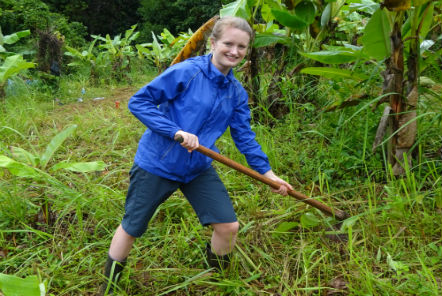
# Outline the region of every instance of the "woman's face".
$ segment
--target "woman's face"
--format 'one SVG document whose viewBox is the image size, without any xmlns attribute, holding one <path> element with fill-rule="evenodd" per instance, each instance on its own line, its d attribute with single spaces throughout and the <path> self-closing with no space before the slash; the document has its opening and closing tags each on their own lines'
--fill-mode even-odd
<svg viewBox="0 0 442 296">
<path fill-rule="evenodd" d="M 237 66 L 242 60 L 245 57 L 250 39 L 249 33 L 233 27 L 228 26 L 223 29 L 221 36 L 217 41 L 211 39 L 211 44 L 213 56 L 212 57 L 212 62 L 215 66 L 221 72 L 225 75 L 227 75 L 231 68 Z"/>
</svg>

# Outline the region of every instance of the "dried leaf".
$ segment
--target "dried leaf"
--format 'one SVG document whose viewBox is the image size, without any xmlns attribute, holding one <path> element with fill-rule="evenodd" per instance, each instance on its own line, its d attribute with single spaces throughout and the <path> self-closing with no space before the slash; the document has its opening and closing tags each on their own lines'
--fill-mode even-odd
<svg viewBox="0 0 442 296">
<path fill-rule="evenodd" d="M 415 107 L 417 106 L 418 98 L 418 91 L 417 86 L 414 86 L 410 92 L 407 97 L 407 101 L 408 105 Z"/>
<path fill-rule="evenodd" d="M 172 62 L 171 65 L 181 62 L 192 56 L 204 43 L 207 39 L 207 37 L 210 33 L 214 25 L 219 18 L 219 16 L 214 16 L 197 30 L 191 37 L 183 48 Z"/>
<path fill-rule="evenodd" d="M 388 10 L 393 11 L 402 11 L 407 10 L 411 8 L 411 0 L 384 0 L 384 3 L 383 1 L 382 6 L 387 8 Z"/>
<path fill-rule="evenodd" d="M 341 295 L 348 289 L 347 284 L 348 284 L 342 277 L 338 277 L 336 278 L 335 278 L 329 283 L 330 287 L 334 289 L 327 292 L 327 296 L 337 295 Z"/>
<path fill-rule="evenodd" d="M 412 111 L 407 113 L 401 114 L 399 117 L 399 129 L 397 140 L 397 148 L 410 148 L 414 143 L 416 135 L 417 130 L 416 111 Z"/>
<path fill-rule="evenodd" d="M 372 148 L 372 152 L 375 152 L 376 148 L 379 146 L 383 139 L 387 129 L 389 116 L 391 112 L 391 108 L 390 106 L 386 106 L 386 108 L 385 108 L 379 124 L 373 144 Z"/>
</svg>

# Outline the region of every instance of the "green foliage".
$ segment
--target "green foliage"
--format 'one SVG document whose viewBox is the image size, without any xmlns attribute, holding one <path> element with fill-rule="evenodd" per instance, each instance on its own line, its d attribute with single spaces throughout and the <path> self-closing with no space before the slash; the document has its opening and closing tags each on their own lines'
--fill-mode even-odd
<svg viewBox="0 0 442 296">
<path fill-rule="evenodd" d="M 80 51 L 67 45 L 65 55 L 69 56 L 73 59 L 67 66 L 76 68 L 87 73 L 95 80 L 106 79 L 111 75 L 117 81 L 128 80 L 131 67 L 139 62 L 137 59 L 142 59 L 146 58 L 160 71 L 166 68 L 175 57 L 186 42 L 190 38 L 191 34 L 181 34 L 175 38 L 166 28 L 157 38 L 152 31 L 153 41 L 152 43 L 133 44 L 138 38 L 140 33 L 135 30 L 137 25 L 135 25 L 125 32 L 124 37 L 117 35 L 113 39 L 108 35 L 104 37 L 93 35 L 93 40 L 89 45 L 87 50 Z"/>
<path fill-rule="evenodd" d="M 2 155 L 0 155 L 0 168 L 5 168 L 9 170 L 13 175 L 20 177 L 30 178 L 40 180 L 38 179 L 42 179 L 46 176 L 42 173 L 38 170 L 34 168 L 30 167 L 24 163 L 18 162 L 6 156 Z M 36 156 L 31 156 L 34 157 Z"/>
<path fill-rule="evenodd" d="M 14 44 L 22 38 L 30 35 L 30 30 L 25 30 L 17 32 L 7 35 L 3 35 L 0 26 L 0 92 L 0 97 L 5 97 L 5 87 L 8 80 L 9 79 L 26 70 L 27 69 L 35 67 L 35 63 L 28 62 L 23 59 L 22 55 L 7 51 L 4 46 Z"/>
<path fill-rule="evenodd" d="M 0 26 L 0 58 L 4 59 L 5 58 L 10 55 L 14 55 L 15 53 L 7 51 L 4 46 L 7 44 L 10 45 L 15 43 L 21 39 L 30 35 L 30 31 L 29 30 L 25 30 L 13 33 L 9 35 L 3 35 Z"/>
<path fill-rule="evenodd" d="M 131 62 L 131 58 L 136 56 L 135 48 L 132 44 L 139 36 L 139 32 L 135 31 L 137 25 L 133 25 L 130 29 L 126 30 L 123 37 L 119 34 L 112 39 L 108 34 L 104 37 L 95 35 L 91 35 L 94 39 L 86 50 L 81 51 L 75 48 L 68 46 L 65 47 L 67 51 L 65 53 L 66 56 L 70 56 L 73 60 L 67 65 L 70 67 L 76 68 L 87 73 L 94 81 L 111 78 L 120 81 L 129 79 L 128 72 L 130 72 Z"/>
<path fill-rule="evenodd" d="M 381 75 L 381 69 L 377 67 L 373 69 L 370 76 L 359 72 L 367 70 L 362 64 L 374 60 L 380 63 L 391 55 L 391 40 L 390 36 L 392 29 L 392 21 L 393 15 L 385 9 L 378 8 L 378 4 L 368 0 L 366 1 L 356 2 L 349 6 L 351 10 L 356 9 L 371 14 L 366 25 L 363 29 L 361 38 L 360 39 L 362 47 L 351 45 L 344 42 L 345 47 L 333 47 L 325 46 L 330 50 L 325 50 L 316 52 L 304 53 L 300 52 L 301 55 L 322 63 L 329 64 L 347 64 L 352 70 L 320 67 L 314 68 L 310 67 L 302 70 L 302 73 L 317 75 L 336 80 L 344 78 L 355 79 L 359 81 L 369 78 L 371 80 Z M 409 55 L 408 50 L 411 40 L 416 40 L 413 38 L 409 38 L 411 30 L 411 24 L 413 23 L 414 28 L 420 27 L 419 35 L 422 40 L 421 47 L 421 54 L 425 53 L 426 46 L 431 47 L 434 43 L 429 40 L 424 40 L 427 35 L 432 22 L 432 18 L 424 17 L 423 11 L 430 14 L 433 14 L 434 3 L 429 2 L 424 5 L 418 5 L 408 17 L 402 27 L 402 37 L 404 40 L 404 54 Z M 421 71 L 430 65 L 423 60 L 423 64 L 420 68 Z M 352 30 L 351 27 L 340 26 L 340 30 Z M 435 56 L 430 53 L 429 61 L 435 62 Z M 343 107 L 350 102 L 347 101 L 341 101 Z"/>
<path fill-rule="evenodd" d="M 136 48 L 138 52 L 138 56 L 141 58 L 146 58 L 152 62 L 160 72 L 169 66 L 172 61 L 177 55 L 181 49 L 192 35 L 192 33 L 181 33 L 178 37 L 174 37 L 167 29 L 164 29 L 162 33 L 157 38 L 152 31 L 153 42 L 149 43 L 137 44 Z"/>
<path fill-rule="evenodd" d="M 208 0 L 199 1 L 193 0 L 192 1 L 186 0 L 161 1 L 151 0 L 140 0 L 140 6 L 137 12 L 140 16 L 142 20 L 140 27 L 140 40 L 143 42 L 153 42 L 152 31 L 156 37 L 165 29 L 166 29 L 174 35 L 178 35 L 189 30 L 195 31 L 208 20 L 217 14 L 221 6 L 221 2 Z"/>
<path fill-rule="evenodd" d="M 321 221 L 320 220 L 317 216 L 312 213 L 306 213 L 301 216 L 300 221 L 301 225 L 305 228 L 309 228 L 314 227 L 320 225 Z"/>
<path fill-rule="evenodd" d="M 98 39 L 94 39 L 89 45 L 87 50 L 80 51 L 75 48 L 66 45 L 65 48 L 67 50 L 64 54 L 71 57 L 74 60 L 67 65 L 70 67 L 76 67 L 81 69 L 86 67 L 88 71 L 93 73 L 98 72 L 94 68 L 100 66 L 102 60 L 101 56 L 95 56 L 93 51 L 95 44 Z"/>
<path fill-rule="evenodd" d="M 48 6 L 43 2 L 39 0 L 1 0 L 0 4 L 2 8 L 2 16 L 0 19 L 0 25 L 3 29 L 7 28 L 7 34 L 17 31 L 21 31 L 29 28 L 33 34 L 38 31 L 45 31 L 50 30 L 60 32 L 66 39 L 66 43 L 67 43 L 73 46 L 81 46 L 84 42 L 84 38 L 86 34 L 85 26 L 78 22 L 69 22 L 67 17 L 57 13 L 51 12 Z"/>
<path fill-rule="evenodd" d="M 39 29 L 43 30 L 48 27 L 49 23 L 50 12 L 46 4 L 41 1 L 31 0 L 20 0 L 16 1 L 6 0 L 2 0 L 1 3 L 3 9 L 2 14 L 1 26 L 4 28 L 8 28 L 11 32 L 29 29 L 34 32 Z"/>
<path fill-rule="evenodd" d="M 265 32 L 263 33 L 257 34 L 254 39 L 253 47 L 257 48 L 262 47 L 273 45 L 277 43 L 288 45 L 290 44 L 290 38 L 286 36 L 277 35 L 273 33 L 269 33 Z"/>
<path fill-rule="evenodd" d="M 349 48 L 343 48 L 339 49 L 336 49 L 332 51 L 324 51 L 305 53 L 299 53 L 306 57 L 320 62 L 326 64 L 340 64 L 353 62 L 360 58 L 360 50 L 353 50 Z"/>
<path fill-rule="evenodd" d="M 237 0 L 225 5 L 223 5 L 223 7 L 220 11 L 220 15 L 221 17 L 226 16 L 236 16 L 241 17 L 245 19 L 250 19 L 251 13 L 251 12 L 248 1 L 246 0 Z"/>
<path fill-rule="evenodd" d="M 368 78 L 365 74 L 361 73 L 354 73 L 356 72 L 350 70 L 344 69 L 325 67 L 306 67 L 301 70 L 301 73 L 316 75 L 322 76 L 331 79 L 335 79 L 342 78 L 358 80 L 360 81 L 365 80 Z"/>
<path fill-rule="evenodd" d="M 54 28 L 55 32 L 59 32 L 64 38 L 64 43 L 68 44 L 72 46 L 83 46 L 86 42 L 85 40 L 87 36 L 86 27 L 82 23 L 78 22 L 69 22 L 63 17 L 59 17 L 58 20 L 55 21 L 57 25 L 53 25 L 50 27 Z M 54 19 L 57 19 L 55 16 Z"/>
<path fill-rule="evenodd" d="M 61 146 L 66 139 L 71 136 L 77 127 L 76 125 L 71 125 L 66 128 L 53 137 L 47 146 L 45 151 L 40 155 L 36 155 L 21 148 L 17 147 L 12 147 L 12 154 L 15 160 L 12 159 L 4 155 L 0 155 L 0 167 L 8 169 L 13 174 L 20 177 L 24 177 L 42 180 L 46 178 L 53 179 L 44 171 L 54 154 Z M 75 163 L 71 163 L 63 161 L 53 166 L 51 170 L 55 171 L 61 169 L 61 168 L 76 172 L 84 172 L 99 171 L 104 169 L 105 165 L 102 161 L 96 162 Z"/>
<path fill-rule="evenodd" d="M 378 9 L 373 15 L 370 19 L 365 28 L 363 37 L 362 38 L 363 49 L 366 54 L 375 59 L 380 61 L 391 55 L 391 50 L 390 37 L 391 29 L 391 25 L 386 12 L 382 9 Z"/>
<path fill-rule="evenodd" d="M 21 55 L 11 55 L 13 56 L 8 56 L 0 66 L 0 97 L 4 96 L 4 89 L 9 78 L 10 78 L 27 69 L 35 67 L 35 64 L 30 62 L 25 61 Z"/>
<path fill-rule="evenodd" d="M 292 14 L 286 10 L 281 10 L 273 9 L 272 13 L 277 21 L 283 25 L 296 30 L 302 30 L 306 28 L 311 24 L 312 24 L 315 18 L 316 9 L 313 3 L 309 1 L 301 1 L 294 9 L 294 14 Z"/>
<path fill-rule="evenodd" d="M 122 32 L 132 25 L 140 22 L 140 16 L 136 13 L 140 0 L 122 0 L 106 1 L 100 0 L 90 1 L 76 0 L 72 1 L 68 0 L 44 0 L 45 3 L 51 8 L 51 10 L 63 15 L 68 19 L 76 23 L 84 25 L 87 35 L 100 35 L 104 36 L 107 34 L 114 36 Z"/>
<path fill-rule="evenodd" d="M 112 40 L 108 33 L 105 38 L 100 36 L 92 35 L 93 38 L 103 42 L 97 46 L 105 50 L 101 52 L 103 60 L 111 67 L 105 70 L 112 71 L 112 75 L 118 82 L 126 78 L 127 80 L 127 75 L 124 74 L 130 70 L 130 58 L 135 56 L 136 54 L 132 45 L 130 44 L 133 42 L 139 37 L 139 32 L 135 32 L 136 24 L 129 29 L 125 31 L 124 38 L 119 35 L 115 36 Z"/>
<path fill-rule="evenodd" d="M 18 296 L 22 295 L 35 296 L 42 296 L 46 295 L 45 290 L 44 284 L 41 284 L 36 276 L 30 276 L 25 278 L 21 278 L 16 276 L 4 274 L 0 274 L 0 291 L 4 291 L 3 292 L 5 296 Z"/>
</svg>

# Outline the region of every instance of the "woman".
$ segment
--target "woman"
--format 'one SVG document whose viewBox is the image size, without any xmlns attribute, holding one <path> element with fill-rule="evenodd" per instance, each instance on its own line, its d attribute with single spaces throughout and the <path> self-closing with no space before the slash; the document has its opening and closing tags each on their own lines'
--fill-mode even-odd
<svg viewBox="0 0 442 296">
<path fill-rule="evenodd" d="M 235 243 L 239 226 L 233 207 L 226 189 L 211 164 L 211 159 L 197 152 L 192 152 L 201 144 L 216 151 L 215 142 L 229 127 L 233 139 L 239 151 L 245 155 L 249 165 L 258 172 L 280 183 L 281 187 L 274 192 L 286 195 L 291 186 L 272 172 L 268 159 L 255 139 L 255 135 L 251 129 L 247 93 L 233 75 L 232 68 L 238 65 L 245 56 L 253 33 L 247 22 L 241 18 L 231 17 L 223 17 L 215 24 L 210 38 L 211 54 L 188 59 L 171 67 L 137 92 L 129 101 L 129 110 L 148 128 L 140 140 L 133 167 L 130 173 L 131 181 L 126 200 L 124 217 L 113 238 L 109 251 L 105 274 L 111 283 L 115 283 L 136 237 L 141 236 L 145 231 L 149 221 L 158 206 L 179 188 L 190 202 L 202 224 L 213 226 L 213 235 L 206 249 L 209 266 L 221 269 L 226 267 Z M 179 136 L 183 139 L 181 145 L 174 140 Z M 111 276 L 111 266 L 115 267 Z"/>
</svg>

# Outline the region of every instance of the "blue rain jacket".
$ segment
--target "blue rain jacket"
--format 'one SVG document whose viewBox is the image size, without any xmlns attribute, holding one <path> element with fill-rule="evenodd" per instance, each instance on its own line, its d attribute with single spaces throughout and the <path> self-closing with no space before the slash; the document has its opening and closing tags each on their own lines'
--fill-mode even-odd
<svg viewBox="0 0 442 296">
<path fill-rule="evenodd" d="M 130 99 L 128 107 L 135 117 L 148 127 L 141 139 L 135 157 L 135 163 L 140 167 L 153 174 L 169 179 L 185 183 L 189 182 L 210 166 L 212 159 L 196 151 L 190 153 L 173 139 L 176 132 L 180 130 L 194 134 L 198 137 L 200 144 L 216 151 L 215 142 L 226 130 L 230 126 L 231 135 L 239 151 L 244 154 L 249 165 L 261 174 L 271 170 L 268 159 L 255 139 L 255 135 L 250 126 L 250 111 L 248 105 L 248 95 L 231 70 L 226 77 L 211 63 L 211 54 L 188 59 L 169 68 L 141 89 Z"/>
</svg>

